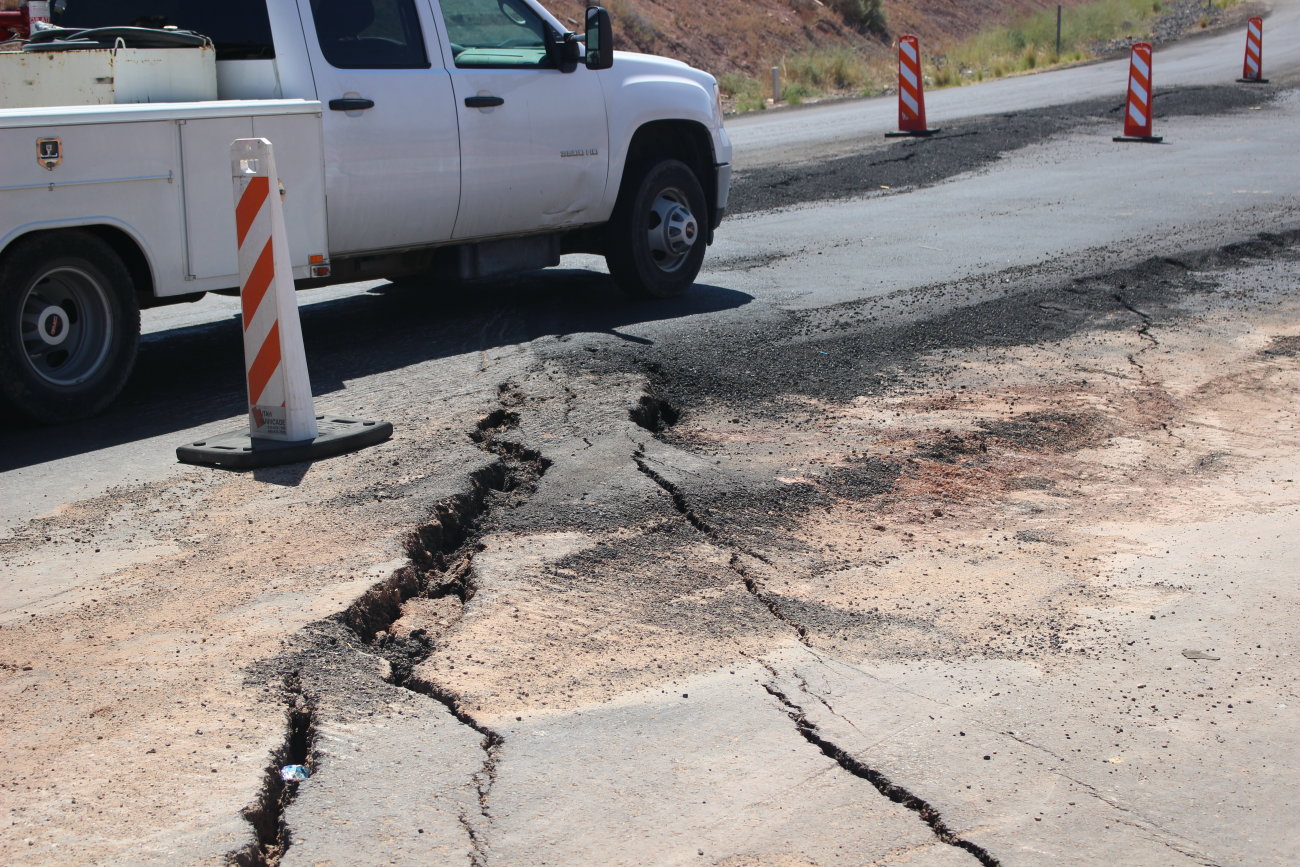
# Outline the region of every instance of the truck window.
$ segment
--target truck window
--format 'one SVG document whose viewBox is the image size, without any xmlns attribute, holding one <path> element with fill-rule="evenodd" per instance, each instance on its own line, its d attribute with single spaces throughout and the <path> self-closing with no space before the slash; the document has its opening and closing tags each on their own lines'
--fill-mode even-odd
<svg viewBox="0 0 1300 867">
<path fill-rule="evenodd" d="M 429 64 L 420 26 L 413 0 L 311 0 L 312 14 L 322 54 L 333 67 L 344 69 L 398 69 L 429 68 Z"/>
<path fill-rule="evenodd" d="M 549 65 L 546 43 L 547 25 L 529 6 L 519 0 L 440 0 L 456 67 L 462 68 L 487 67 L 543 67 Z"/>
<path fill-rule="evenodd" d="M 217 60 L 269 59 L 275 57 L 266 4 L 267 0 L 222 0 L 218 3 L 197 3 L 192 0 L 59 0 L 51 4 L 53 23 L 62 27 L 93 28 L 112 26 L 175 27 L 200 33 L 213 40 Z"/>
</svg>

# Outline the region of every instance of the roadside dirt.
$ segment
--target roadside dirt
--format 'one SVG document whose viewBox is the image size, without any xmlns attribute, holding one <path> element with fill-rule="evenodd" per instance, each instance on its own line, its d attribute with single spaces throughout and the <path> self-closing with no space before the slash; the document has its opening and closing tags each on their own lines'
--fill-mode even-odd
<svg viewBox="0 0 1300 867">
<path fill-rule="evenodd" d="M 733 353 L 732 376 L 703 403 L 692 399 L 667 441 L 703 457 L 747 467 L 768 484 L 744 496 L 750 507 L 737 511 L 734 493 L 691 489 L 685 498 L 700 519 L 718 524 L 757 561 L 749 565 L 783 617 L 802 626 L 807 642 L 865 658 L 1024 658 L 1046 668 L 1094 651 L 1104 637 L 1091 630 L 1086 612 L 1116 604 L 1157 601 L 1172 588 L 1114 593 L 1097 571 L 1117 549 L 1127 548 L 1123 525 L 1179 525 L 1239 510 L 1235 497 L 1217 504 L 1211 490 L 1256 463 L 1288 465 L 1294 449 L 1293 301 L 1267 285 L 1267 267 L 1257 274 L 1262 288 L 1221 290 L 1199 262 L 1154 262 L 1130 272 L 1103 276 L 1053 293 L 992 303 L 878 343 L 843 325 L 845 336 L 813 332 L 760 354 Z M 767 373 L 780 369 L 787 377 L 779 394 L 766 393 Z M 675 369 L 667 367 L 664 393 L 678 394 Z M 842 311 L 846 319 L 871 318 L 862 308 Z"/>
<path fill-rule="evenodd" d="M 1096 648 L 1081 611 L 1103 605 L 1109 594 L 1096 565 L 1127 543 L 1080 528 L 1129 522 L 1177 524 L 1219 513 L 1200 493 L 1256 462 L 1287 461 L 1294 447 L 1294 287 L 1219 289 L 1212 274 L 1217 261 L 1296 255 L 1295 236 L 1262 239 L 1256 247 L 1203 254 L 975 306 L 907 329 L 871 328 L 898 299 L 865 302 L 795 318 L 774 332 L 718 334 L 707 349 L 607 353 L 648 370 L 676 425 L 653 416 L 669 454 L 632 441 L 632 460 L 672 507 L 627 525 L 636 510 L 604 500 L 621 530 L 545 501 L 522 505 L 510 520 L 529 531 L 489 536 L 489 549 L 516 553 L 568 536 L 581 553 L 547 556 L 527 570 L 538 604 L 478 607 L 474 623 L 454 629 L 419 674 L 442 684 L 485 718 L 596 702 L 664 678 L 699 673 L 730 653 L 752 654 L 790 639 L 867 658 L 1026 658 L 1047 668 Z M 564 647 L 563 654 L 532 657 L 509 648 Z M 1248 433 L 1234 419 L 1257 419 Z"/>
</svg>

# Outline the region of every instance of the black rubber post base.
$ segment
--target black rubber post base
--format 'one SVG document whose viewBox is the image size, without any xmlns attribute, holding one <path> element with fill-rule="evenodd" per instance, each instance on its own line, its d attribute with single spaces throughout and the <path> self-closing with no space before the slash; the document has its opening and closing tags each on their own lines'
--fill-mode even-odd
<svg viewBox="0 0 1300 867">
<path fill-rule="evenodd" d="M 1255 79 L 1240 78 L 1236 80 L 1238 83 L 1257 84 L 1265 84 L 1269 83 L 1269 79 L 1259 78 Z"/>
<path fill-rule="evenodd" d="M 353 451 L 385 441 L 391 437 L 393 429 L 392 423 L 323 416 L 317 416 L 318 435 L 315 439 L 289 442 L 251 437 L 248 431 L 228 433 L 179 447 L 176 455 L 181 462 L 240 470 L 317 460 Z"/>
<path fill-rule="evenodd" d="M 1157 136 L 1135 137 L 1125 136 L 1117 136 L 1112 138 L 1114 142 L 1126 142 L 1149 143 L 1159 143 L 1163 142 L 1163 136 Z"/>
<path fill-rule="evenodd" d="M 886 138 L 899 137 L 927 137 L 941 132 L 941 128 L 933 128 L 929 129 L 910 131 L 900 131 L 887 132 L 884 134 Z"/>
</svg>

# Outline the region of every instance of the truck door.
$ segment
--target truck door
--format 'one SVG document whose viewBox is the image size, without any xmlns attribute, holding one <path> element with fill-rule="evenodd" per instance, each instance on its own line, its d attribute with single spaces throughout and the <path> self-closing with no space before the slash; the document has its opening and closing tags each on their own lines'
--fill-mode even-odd
<svg viewBox="0 0 1300 867">
<path fill-rule="evenodd" d="M 419 245 L 451 239 L 459 200 L 459 143 L 450 77 L 442 64 L 431 10 L 424 0 L 311 0 L 303 5 L 306 38 L 317 95 L 323 104 L 329 241 L 332 254 Z"/>
<path fill-rule="evenodd" d="M 556 37 L 556 25 L 525 0 L 436 0 L 442 13 L 461 141 L 461 207 L 453 234 L 458 240 L 593 223 L 592 209 L 602 200 L 608 174 L 608 123 L 598 74 L 581 65 L 566 74 L 553 66 L 545 44 Z"/>
</svg>

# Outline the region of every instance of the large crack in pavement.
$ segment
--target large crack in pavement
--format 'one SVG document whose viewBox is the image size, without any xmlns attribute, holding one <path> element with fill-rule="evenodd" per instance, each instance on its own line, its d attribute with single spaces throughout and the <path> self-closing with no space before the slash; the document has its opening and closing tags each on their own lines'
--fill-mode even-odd
<svg viewBox="0 0 1300 867">
<path fill-rule="evenodd" d="M 443 705 L 459 722 L 482 736 L 483 764 L 475 778 L 479 807 L 478 817 L 460 817 L 473 846 L 472 865 L 483 867 L 488 863 L 487 827 L 491 824 L 490 799 L 505 738 L 501 734 L 474 718 L 465 708 L 459 696 L 438 683 L 412 675 L 415 668 L 436 650 L 436 638 L 419 627 L 402 640 L 387 631 L 401 617 L 401 606 L 417 596 L 434 601 L 455 598 L 462 609 L 476 594 L 473 559 L 478 550 L 477 538 L 490 514 L 492 495 L 518 495 L 507 504 L 515 507 L 533 491 L 550 464 L 544 456 L 502 438 L 502 434 L 518 425 L 518 414 L 503 406 L 480 421 L 470 437 L 481 449 L 499 458 L 485 478 L 475 478 L 472 492 L 459 502 L 439 504 L 435 520 L 412 536 L 412 563 L 418 577 L 409 594 L 402 590 L 408 583 L 399 580 L 396 605 L 390 604 L 388 592 L 380 591 L 381 600 L 359 600 L 343 617 L 350 624 L 366 624 L 358 629 L 374 651 L 392 663 L 392 684 L 427 696 Z M 372 618 L 380 612 L 384 618 L 376 623 Z"/>
<path fill-rule="evenodd" d="M 869 783 L 883 796 L 917 814 L 939 841 L 967 852 L 986 867 L 997 867 L 1001 862 L 979 845 L 958 835 L 945 823 L 939 810 L 922 798 L 891 781 L 884 773 L 869 766 L 823 736 L 818 726 L 810 721 L 802 708 L 772 684 L 763 685 L 767 692 L 780 701 L 801 737 L 849 773 Z M 632 455 L 638 469 L 666 493 L 683 519 L 712 542 L 730 551 L 728 567 L 739 576 L 744 587 L 776 620 L 796 633 L 801 644 L 811 649 L 814 645 L 808 629 L 784 610 L 779 597 L 766 589 L 744 564 L 742 557 L 773 567 L 772 559 L 724 537 L 718 528 L 706 521 L 690 506 L 683 489 L 649 466 L 644 448 L 638 448 Z M 635 421 L 658 438 L 679 416 L 671 403 L 656 396 L 647 396 L 633 415 Z M 778 671 L 768 663 L 761 663 L 774 678 Z M 833 710 L 825 700 L 819 698 L 827 708 Z"/>
<path fill-rule="evenodd" d="M 286 699 L 286 734 L 284 742 L 272 755 L 267 767 L 261 792 L 255 803 L 244 809 L 244 818 L 253 828 L 254 838 L 245 848 L 231 853 L 229 862 L 237 867 L 269 867 L 278 863 L 292 841 L 284 819 L 284 812 L 297 796 L 300 779 L 291 772 L 283 773 L 285 768 L 304 767 L 309 771 L 314 766 L 313 751 L 315 732 L 315 715 L 313 705 L 296 674 L 285 678 L 283 691 Z"/>
<path fill-rule="evenodd" d="M 473 778 L 477 804 L 476 815 L 462 809 L 457 819 L 469 840 L 471 865 L 483 867 L 489 863 L 490 799 L 505 738 L 473 716 L 454 691 L 413 671 L 436 650 L 439 632 L 455 623 L 477 592 L 473 559 L 483 548 L 478 541 L 498 509 L 517 507 L 531 495 L 550 464 L 546 458 L 503 437 L 518 424 L 519 416 L 505 405 L 483 418 L 468 437 L 494 460 L 469 474 L 466 491 L 434 505 L 432 519 L 410 533 L 405 546 L 409 563 L 370 588 L 329 623 L 308 630 L 318 651 L 306 651 L 271 664 L 294 669 L 284 680 L 290 707 L 287 746 L 273 755 L 262 797 L 244 816 L 254 828 L 257 844 L 231 857 L 239 865 L 275 865 L 288 853 L 294 837 L 283 816 L 298 789 L 298 782 L 280 782 L 279 769 L 284 764 L 314 764 L 308 755 L 316 720 L 301 681 L 319 676 L 318 668 L 351 668 L 353 679 L 379 677 L 393 686 L 430 699 L 445 709 L 458 723 L 478 735 L 483 758 Z M 359 642 L 358 648 L 385 663 L 371 673 L 358 658 L 339 660 L 349 634 Z M 419 604 L 426 606 L 415 618 L 420 625 L 398 632 L 393 628 Z"/>
<path fill-rule="evenodd" d="M 946 844 L 968 852 L 985 867 L 999 867 L 1001 862 L 982 847 L 956 834 L 945 822 L 941 814 L 933 805 L 889 779 L 883 772 L 869 766 L 823 736 L 818 726 L 810 721 L 802 708 L 772 684 L 764 684 L 765 690 L 780 702 L 801 737 L 849 773 L 868 782 L 883 796 L 915 813 L 932 831 L 937 839 Z"/>
<path fill-rule="evenodd" d="M 473 743 L 475 767 L 463 776 L 468 797 L 455 814 L 470 863 L 508 862 L 520 849 L 520 780 L 545 761 L 523 744 L 555 721 L 636 689 L 657 687 L 729 662 L 717 648 L 768 666 L 768 686 L 801 740 L 857 779 L 869 782 L 907 826 L 916 812 L 936 840 L 991 865 L 1015 851 L 952 780 L 981 786 L 980 766 L 953 769 L 941 784 L 902 770 L 887 750 L 865 761 L 861 714 L 806 688 L 836 719 L 781 684 L 779 652 L 811 652 L 859 664 L 902 659 L 948 664 L 961 659 L 1060 666 L 1098 657 L 1109 638 L 1079 611 L 1112 604 L 1055 516 L 1079 509 L 1099 488 L 1074 455 L 1170 426 L 1178 416 L 1166 382 L 1168 321 L 1215 286 L 1204 271 L 1233 252 L 1208 254 L 1075 281 L 952 313 L 944 334 L 962 332 L 936 355 L 933 339 L 900 340 L 894 357 L 863 359 L 870 372 L 891 374 L 888 393 L 799 394 L 788 379 L 745 390 L 701 392 L 668 388 L 683 367 L 708 368 L 693 359 L 640 358 L 637 373 L 530 382 L 528 403 L 514 385 L 501 388 L 499 405 L 469 435 L 487 461 L 461 494 L 440 500 L 407 545 L 408 562 L 339 615 L 314 639 L 339 642 L 321 661 L 350 653 L 350 672 L 325 690 L 311 660 L 298 662 L 302 692 L 327 702 L 364 678 L 430 703 Z M 867 339 L 869 347 L 898 337 L 860 324 L 799 343 L 752 334 L 757 359 Z M 1046 577 L 1013 586 L 1001 565 L 1007 545 L 1036 548 L 1049 564 Z M 998 352 L 1016 374 L 982 398 L 960 392 Z M 989 521 L 1004 534 L 949 542 L 942 524 Z M 1088 355 L 1046 348 L 1033 334 L 1046 320 L 1059 325 L 1047 335 Z M 1128 372 L 1127 355 L 1156 349 L 1146 376 Z M 719 439 L 728 449 L 713 451 L 700 436 L 745 417 Z M 539 493 L 537 484 L 550 466 L 538 446 L 563 460 Z M 1103 388 L 1080 375 L 1086 365 L 1108 374 Z M 1292 235 L 1259 240 L 1266 257 Z M 938 389 L 922 381 L 936 370 L 951 376 Z M 949 569 L 915 585 L 914 569 Z M 917 731 L 921 750 L 940 747 L 933 736 Z M 621 387 L 643 382 L 648 391 L 630 399 Z M 323 727 L 337 756 L 338 724 Z M 922 369 L 909 377 L 896 372 L 906 361 Z M 515 743 L 515 762 L 502 763 L 507 743 Z M 1286 340 L 1269 350 L 1285 362 Z M 1033 740 L 1069 752 L 1038 732 Z M 732 360 L 750 347 L 728 345 Z M 459 619 L 476 596 L 475 616 Z"/>
<path fill-rule="evenodd" d="M 778 597 L 766 590 L 760 578 L 754 574 L 754 569 L 746 565 L 746 559 L 769 566 L 773 565 L 767 557 L 727 539 L 690 506 L 682 489 L 651 467 L 643 447 L 633 452 L 633 460 L 640 472 L 652 481 L 668 495 L 675 509 L 684 520 L 708 539 L 729 551 L 728 568 L 737 574 L 747 592 L 759 602 L 776 620 L 796 633 L 801 643 L 812 646 L 807 629 L 784 611 Z M 647 402 L 672 409 L 670 403 L 648 396 L 640 405 L 641 412 L 633 412 L 633 420 L 657 436 L 672 424 L 661 411 L 648 414 L 644 412 Z M 671 409 L 671 416 L 674 420 L 678 413 Z"/>
<path fill-rule="evenodd" d="M 666 494 L 685 523 L 728 552 L 733 573 L 782 560 L 775 589 L 751 582 L 745 588 L 805 645 L 868 664 L 915 658 L 959 667 L 963 659 L 1021 661 L 1049 672 L 1115 656 L 1126 666 L 1142 633 L 1111 646 L 1119 606 L 1150 606 L 1149 621 L 1183 612 L 1182 587 L 1119 588 L 1104 580 L 1104 562 L 1126 543 L 1091 540 L 1075 524 L 1109 513 L 1151 520 L 1153 506 L 1178 515 L 1179 504 L 1134 493 L 1151 484 L 1161 491 L 1192 490 L 1241 446 L 1183 432 L 1207 427 L 1197 415 L 1240 411 L 1217 396 L 1237 392 L 1267 408 L 1270 394 L 1249 347 L 1263 345 L 1258 358 L 1292 358 L 1295 337 L 1286 331 L 1286 280 L 1271 280 L 1274 259 L 1294 261 L 1300 230 L 1288 229 L 1243 243 L 1146 261 L 1130 268 L 1057 281 L 898 328 L 879 327 L 879 299 L 790 317 L 777 331 L 744 324 L 731 333 L 715 332 L 704 349 L 623 349 L 622 356 L 674 402 L 675 424 L 641 424 L 661 441 L 634 454 L 638 469 Z M 945 779 L 940 798 L 959 818 L 948 822 L 935 805 L 859 759 L 860 749 L 820 730 L 788 692 L 772 687 L 802 738 L 847 770 L 921 815 L 941 839 L 990 864 L 994 846 L 1015 852 L 1010 836 L 972 818 L 988 808 Z M 1217 860 L 1199 835 L 1161 817 L 1165 811 L 1132 788 L 1102 800 L 1115 810 L 1128 796 L 1143 805 L 1131 845 L 1164 847 L 1211 864 Z M 1086 792 L 1099 790 L 1120 759 L 1064 776 Z M 912 636 L 897 628 L 865 599 L 917 612 Z M 1042 554 L 1044 575 L 1016 571 L 1016 547 Z M 804 617 L 812 597 L 846 609 L 842 615 Z M 1242 267 L 1252 275 L 1228 288 L 1222 274 Z M 981 622 L 948 630 L 964 607 Z M 829 536 L 827 556 L 797 549 Z M 698 464 L 725 464 L 712 478 L 693 471 Z M 1070 736 L 1054 753 L 1078 761 Z M 981 846 L 952 830 L 978 827 Z M 775 535 L 796 558 L 773 555 Z M 989 736 L 1024 745 L 1001 728 Z M 998 760 L 997 750 L 985 746 L 984 760 Z M 1236 437 L 1231 425 L 1211 429 Z M 1028 607 L 1008 603 L 1023 593 Z M 886 578 L 907 582 L 887 589 Z M 1285 362 L 1270 375 L 1286 376 Z"/>
</svg>

